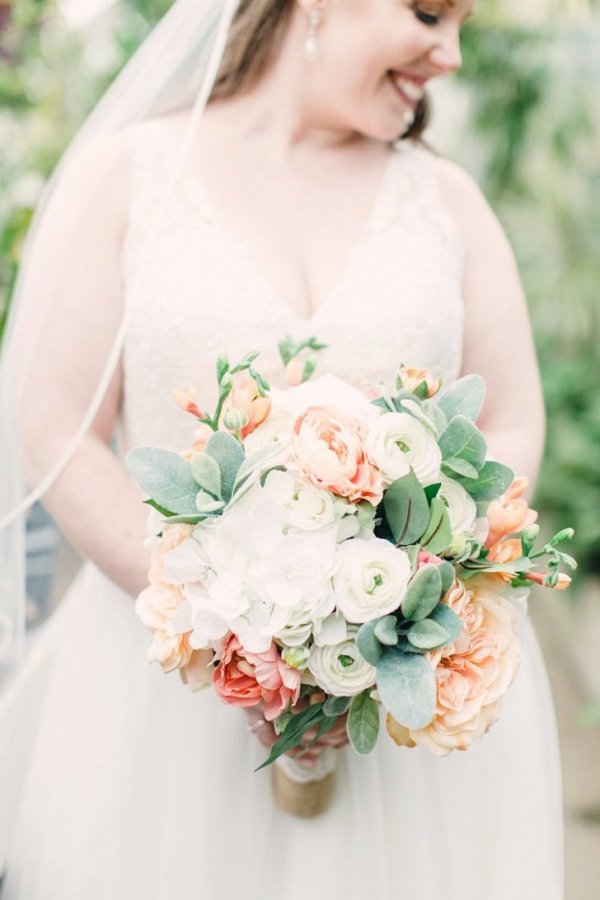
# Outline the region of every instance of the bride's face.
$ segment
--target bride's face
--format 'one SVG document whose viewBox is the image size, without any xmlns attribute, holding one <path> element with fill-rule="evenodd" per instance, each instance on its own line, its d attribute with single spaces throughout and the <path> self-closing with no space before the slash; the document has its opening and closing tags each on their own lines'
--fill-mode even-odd
<svg viewBox="0 0 600 900">
<path fill-rule="evenodd" d="M 317 4 L 324 14 L 317 33 L 319 60 L 310 64 L 323 101 L 341 122 L 359 133 L 385 141 L 393 140 L 403 133 L 428 80 L 456 72 L 461 66 L 460 27 L 473 11 L 475 0 L 331 0 L 324 4 Z M 313 0 L 299 0 L 306 13 L 315 5 Z"/>
</svg>

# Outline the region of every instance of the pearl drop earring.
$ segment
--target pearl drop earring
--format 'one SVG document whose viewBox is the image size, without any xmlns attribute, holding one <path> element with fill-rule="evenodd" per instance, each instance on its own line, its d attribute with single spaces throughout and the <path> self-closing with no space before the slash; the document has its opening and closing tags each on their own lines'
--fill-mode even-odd
<svg viewBox="0 0 600 900">
<path fill-rule="evenodd" d="M 304 46 L 304 55 L 307 60 L 312 62 L 316 59 L 318 47 L 317 38 L 317 30 L 321 20 L 321 12 L 317 9 L 313 9 L 309 15 L 309 29 Z"/>
</svg>

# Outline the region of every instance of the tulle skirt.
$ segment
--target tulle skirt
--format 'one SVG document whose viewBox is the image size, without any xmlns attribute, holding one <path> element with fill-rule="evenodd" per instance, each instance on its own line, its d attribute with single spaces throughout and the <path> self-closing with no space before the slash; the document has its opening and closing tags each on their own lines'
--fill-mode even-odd
<svg viewBox="0 0 600 900">
<path fill-rule="evenodd" d="M 500 721 L 470 751 L 436 759 L 423 749 L 398 748 L 384 732 L 373 754 L 361 758 L 348 747 L 341 750 L 333 801 L 327 812 L 312 820 L 300 820 L 278 810 L 272 802 L 271 771 L 252 772 L 266 756 L 240 710 L 225 707 L 210 690 L 194 696 L 174 674 L 167 676 L 145 660 L 150 637 L 135 615 L 131 599 L 87 562 L 70 589 L 54 653 L 54 661 L 1 900 L 330 900 L 333 895 L 349 900 L 394 900 L 411 897 L 428 900 L 563 900 L 563 844 L 560 764 L 554 711 L 545 668 L 529 618 L 523 613 L 520 622 L 523 660 L 518 678 L 505 697 Z"/>
</svg>

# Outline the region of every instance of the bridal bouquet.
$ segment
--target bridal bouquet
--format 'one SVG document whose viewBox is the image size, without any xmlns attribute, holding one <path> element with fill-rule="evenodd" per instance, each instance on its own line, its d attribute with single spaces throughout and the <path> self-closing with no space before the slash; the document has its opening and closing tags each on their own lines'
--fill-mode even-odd
<svg viewBox="0 0 600 900">
<path fill-rule="evenodd" d="M 388 734 L 398 745 L 427 747 L 436 756 L 466 749 L 498 719 L 501 700 L 517 673 L 520 658 L 515 601 L 533 581 L 560 590 L 571 581 L 558 567 L 577 565 L 559 546 L 573 534 L 567 528 L 537 550 L 537 515 L 521 496 L 528 483 L 502 463 L 488 458 L 485 438 L 475 423 L 485 395 L 482 378 L 470 374 L 445 388 L 427 371 L 400 367 L 393 392 L 382 383 L 369 385 L 364 392 L 329 374 L 308 382 L 314 364 L 300 364 L 290 341 L 282 343 L 282 355 L 294 387 L 273 391 L 254 366 L 255 352 L 233 367 L 224 356 L 216 363 L 220 399 L 213 415 L 197 407 L 194 392 L 175 391 L 176 402 L 199 421 L 191 446 L 180 454 L 157 448 L 134 448 L 126 457 L 130 472 L 149 497 L 155 534 L 149 585 L 137 598 L 136 611 L 155 637 L 148 655 L 168 672 L 177 670 L 193 690 L 210 684 L 223 703 L 259 709 L 258 722 L 272 723 L 273 743 L 264 766 L 276 761 L 280 805 L 304 815 L 320 808 L 313 787 L 330 779 L 336 746 L 349 741 L 358 754 L 368 754 L 378 741 L 382 705 Z M 539 559 L 548 557 L 546 572 L 535 571 Z M 299 796 L 312 789 L 309 811 Z M 302 783 L 298 795 L 289 796 L 290 785 Z"/>
</svg>

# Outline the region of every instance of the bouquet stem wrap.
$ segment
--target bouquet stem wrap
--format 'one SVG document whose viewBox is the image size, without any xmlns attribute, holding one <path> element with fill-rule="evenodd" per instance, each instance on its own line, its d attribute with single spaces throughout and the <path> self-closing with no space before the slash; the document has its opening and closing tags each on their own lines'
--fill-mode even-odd
<svg viewBox="0 0 600 900">
<path fill-rule="evenodd" d="M 277 807 L 285 812 L 303 818 L 312 818 L 322 813 L 329 807 L 332 796 L 338 759 L 338 750 L 331 748 L 324 748 L 319 754 L 314 765 L 310 768 L 288 755 L 283 755 L 276 760 L 272 767 L 274 800 Z"/>
</svg>

